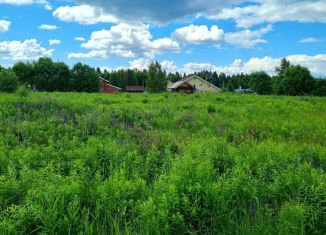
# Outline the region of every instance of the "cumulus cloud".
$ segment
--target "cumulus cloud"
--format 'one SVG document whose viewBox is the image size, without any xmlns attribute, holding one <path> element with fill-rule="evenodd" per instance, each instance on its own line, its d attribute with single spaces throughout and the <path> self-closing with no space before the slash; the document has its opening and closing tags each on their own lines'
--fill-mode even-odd
<svg viewBox="0 0 326 235">
<path fill-rule="evenodd" d="M 55 25 L 54 25 L 42 24 L 44 25 L 40 25 L 38 28 L 42 30 L 57 30 L 59 27 Z"/>
<path fill-rule="evenodd" d="M 71 53 L 68 58 L 105 58 L 110 55 L 114 55 L 122 57 L 136 57 L 153 58 L 157 54 L 165 52 L 177 52 L 181 49 L 178 43 L 168 38 L 161 38 L 153 40 L 153 38 L 149 30 L 149 26 L 141 24 L 133 25 L 122 23 L 111 27 L 109 30 L 102 30 L 93 32 L 89 41 L 87 41 L 80 46 L 91 51 L 84 53 Z"/>
<path fill-rule="evenodd" d="M 152 62 L 152 60 L 145 58 L 139 58 L 141 59 L 137 59 L 129 62 L 130 66 L 131 69 L 135 69 L 140 70 L 148 69 L 148 68 Z"/>
<path fill-rule="evenodd" d="M 162 68 L 168 72 L 174 72 L 178 71 L 181 73 L 191 74 L 205 70 L 208 71 L 215 71 L 218 73 L 224 73 L 229 75 L 243 73 L 247 74 L 253 72 L 260 71 L 264 71 L 271 75 L 275 75 L 275 67 L 279 66 L 280 62 L 282 58 L 274 58 L 266 56 L 267 57 L 260 57 L 262 58 L 254 57 L 246 61 L 239 59 L 235 59 L 231 64 L 223 66 L 216 65 L 209 63 L 195 63 L 193 62 L 184 64 L 183 66 L 179 67 L 172 61 L 166 60 L 160 62 Z M 298 64 L 306 67 L 315 75 L 326 75 L 326 54 L 319 54 L 314 56 L 304 55 L 291 55 L 286 58 L 293 64 L 296 65 Z M 152 60 L 142 58 L 129 62 L 130 66 L 129 68 L 142 70 L 148 68 Z"/>
<path fill-rule="evenodd" d="M 0 57 L 4 60 L 35 60 L 39 58 L 40 57 L 51 57 L 54 51 L 53 49 L 48 49 L 41 47 L 40 43 L 35 39 L 27 39 L 29 40 L 21 41 L 0 41 Z"/>
<path fill-rule="evenodd" d="M 4 20 L 0 20 L 0 32 L 7 32 L 9 30 L 11 23 L 10 21 Z"/>
<path fill-rule="evenodd" d="M 214 25 L 210 29 L 205 25 L 196 26 L 192 24 L 191 25 L 184 27 L 176 29 L 172 34 L 173 39 L 181 43 L 188 44 L 201 44 L 208 43 L 215 44 L 216 48 L 221 46 L 216 43 L 225 43 L 237 46 L 237 47 L 250 48 L 260 43 L 266 43 L 266 40 L 262 39 L 264 35 L 272 30 L 272 26 L 270 25 L 260 29 L 256 30 L 251 30 L 247 29 L 242 31 L 225 33 L 223 30 L 218 28 L 218 26 Z"/>
<path fill-rule="evenodd" d="M 262 40 L 262 36 L 271 31 L 273 26 L 269 25 L 265 27 L 257 30 L 251 30 L 247 29 L 242 31 L 237 32 L 227 33 L 225 35 L 225 42 L 237 46 L 237 47 L 250 48 L 260 43 L 266 43 L 267 41 L 263 39 Z"/>
<path fill-rule="evenodd" d="M 297 41 L 300 43 L 313 43 L 320 42 L 320 40 L 316 38 L 312 37 L 308 37 L 310 38 L 305 38 L 301 40 Z"/>
<path fill-rule="evenodd" d="M 75 37 L 74 39 L 77 41 L 85 41 L 87 40 L 83 37 Z"/>
<path fill-rule="evenodd" d="M 187 16 L 191 16 L 206 12 L 215 12 L 221 9 L 229 6 L 234 3 L 240 2 L 240 0 L 199 0 L 195 1 L 183 0 L 157 0 L 153 1 L 151 0 L 140 0 L 136 1 L 124 0 L 112 0 L 108 1 L 90 0 L 78 0 L 79 3 L 93 6 L 102 8 L 105 12 L 118 18 L 133 21 L 165 23 L 175 20 L 184 18 Z"/>
<path fill-rule="evenodd" d="M 0 4 L 4 4 L 17 5 L 25 5 L 38 4 L 43 5 L 46 10 L 52 10 L 52 8 L 48 1 L 42 0 L 0 0 Z"/>
<path fill-rule="evenodd" d="M 55 39 L 50 39 L 49 41 L 49 45 L 57 45 L 61 44 L 61 40 Z"/>
<path fill-rule="evenodd" d="M 104 13 L 102 9 L 98 7 L 94 7 L 87 5 L 82 5 L 78 6 L 63 6 L 56 9 L 53 13 L 53 15 L 62 21 L 67 22 L 76 22 L 80 24 L 88 25 L 100 23 L 115 23 L 118 21 L 117 20 L 114 16 Z"/>
<path fill-rule="evenodd" d="M 178 41 L 183 43 L 190 44 L 214 43 L 220 41 L 224 40 L 224 32 L 223 30 L 218 28 L 218 26 L 214 25 L 209 29 L 206 25 L 202 25 L 198 26 L 191 24 L 191 25 L 184 27 L 176 29 L 173 34 L 173 38 Z"/>
<path fill-rule="evenodd" d="M 206 14 L 207 18 L 219 20 L 232 19 L 236 21 L 238 27 L 248 28 L 255 25 L 265 23 L 272 23 L 289 21 L 309 23 L 312 22 L 319 22 L 326 23 L 326 0 L 303 0 L 299 1 L 289 0 L 256 0 L 250 5 L 246 5 L 242 7 L 236 7 L 223 9 L 221 12 L 216 12 L 213 14 Z"/>
<path fill-rule="evenodd" d="M 178 69 L 180 71 L 189 74 L 196 72 L 203 71 L 201 70 L 215 71 L 219 73 L 233 74 L 244 73 L 249 73 L 257 71 L 265 71 L 271 75 L 275 75 L 275 67 L 279 66 L 281 58 L 273 58 L 268 56 L 260 58 L 251 58 L 247 61 L 242 61 L 241 59 L 237 59 L 232 63 L 226 66 L 219 66 L 207 63 L 189 63 Z M 326 54 L 319 54 L 314 56 L 304 55 L 291 55 L 286 58 L 293 64 L 299 64 L 308 68 L 313 74 L 317 75 L 326 74 Z"/>
<path fill-rule="evenodd" d="M 68 56 L 69 59 L 74 59 L 91 58 L 104 58 L 108 56 L 106 52 L 104 51 L 89 51 L 91 52 L 83 53 L 69 53 Z"/>
</svg>

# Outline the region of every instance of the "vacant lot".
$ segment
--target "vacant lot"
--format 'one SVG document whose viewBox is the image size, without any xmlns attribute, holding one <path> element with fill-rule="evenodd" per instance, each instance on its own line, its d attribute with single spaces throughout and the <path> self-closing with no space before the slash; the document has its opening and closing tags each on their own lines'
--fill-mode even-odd
<svg viewBox="0 0 326 235">
<path fill-rule="evenodd" d="M 64 93 L 35 93 L 26 98 L 13 95 L 0 94 L 0 234 L 148 234 L 181 234 L 185 233 L 236 234 L 326 234 L 326 99 L 309 97 L 272 97 L 220 94 L 183 95 L 179 94 L 141 95 L 121 94 L 115 95 Z"/>
</svg>

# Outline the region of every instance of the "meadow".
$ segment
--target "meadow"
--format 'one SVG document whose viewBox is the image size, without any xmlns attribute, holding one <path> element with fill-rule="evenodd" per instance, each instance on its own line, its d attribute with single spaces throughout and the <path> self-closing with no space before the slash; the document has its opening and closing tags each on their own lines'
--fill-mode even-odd
<svg viewBox="0 0 326 235">
<path fill-rule="evenodd" d="M 15 94 L 0 94 L 0 234 L 242 234 L 326 234 L 326 98 L 241 95 L 227 93 L 217 94 L 126 94 L 32 93 L 26 97 Z"/>
</svg>

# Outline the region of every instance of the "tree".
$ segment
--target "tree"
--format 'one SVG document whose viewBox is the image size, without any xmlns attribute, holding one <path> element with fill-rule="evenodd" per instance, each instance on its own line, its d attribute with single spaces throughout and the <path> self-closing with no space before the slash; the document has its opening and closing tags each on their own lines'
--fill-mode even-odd
<svg viewBox="0 0 326 235">
<path fill-rule="evenodd" d="M 34 77 L 35 76 L 32 64 L 28 63 L 21 62 L 17 62 L 13 67 L 13 71 L 15 72 L 18 77 L 20 84 L 25 85 L 30 87 L 34 87 L 35 84 Z"/>
<path fill-rule="evenodd" d="M 233 92 L 235 88 L 234 89 L 234 85 L 232 79 L 229 78 L 227 84 L 227 90 Z"/>
<path fill-rule="evenodd" d="M 54 91 L 55 84 L 54 75 L 55 71 L 54 66 L 54 64 L 51 58 L 43 57 L 45 58 L 39 58 L 39 60 L 33 64 L 34 73 L 35 77 L 33 80 L 34 80 L 34 85 L 37 91 Z"/>
<path fill-rule="evenodd" d="M 0 72 L 0 91 L 3 92 L 13 92 L 17 90 L 19 84 L 18 83 L 18 78 L 16 74 L 13 71 L 5 69 L 2 69 Z"/>
<path fill-rule="evenodd" d="M 289 68 L 291 65 L 289 61 L 285 58 L 284 57 L 281 61 L 281 62 L 280 66 L 275 68 L 276 74 L 277 74 L 279 78 L 283 78 L 284 76 L 285 70 Z"/>
<path fill-rule="evenodd" d="M 162 71 L 161 66 L 158 62 L 153 63 L 152 62 L 149 68 L 147 84 L 147 90 L 150 92 L 162 92 L 166 91 L 167 87 L 167 81 L 165 77 L 165 73 Z"/>
<path fill-rule="evenodd" d="M 315 81 L 315 85 L 314 89 L 313 94 L 317 96 L 326 96 L 326 79 L 319 79 Z"/>
<path fill-rule="evenodd" d="M 299 65 L 295 65 L 297 66 L 291 66 L 285 70 L 284 75 L 284 77 L 282 83 L 282 89 L 286 95 L 293 95 L 291 96 L 300 95 L 306 95 L 311 94 L 312 91 L 314 86 L 314 80 L 309 70 L 306 68 Z"/>
<path fill-rule="evenodd" d="M 53 64 L 53 78 L 51 79 L 52 83 L 53 81 L 51 89 L 53 91 L 62 91 L 64 92 L 73 90 L 72 89 L 71 79 L 69 67 L 64 63 L 62 62 L 57 62 Z"/>
<path fill-rule="evenodd" d="M 272 93 L 272 81 L 270 76 L 264 72 L 255 72 L 250 75 L 251 79 L 250 80 L 250 87 L 259 94 L 263 95 L 267 95 Z"/>
<path fill-rule="evenodd" d="M 99 80 L 98 75 L 95 69 L 90 67 L 90 66 L 79 63 L 78 63 L 76 64 L 75 64 L 71 71 L 72 85 L 75 91 L 82 92 L 99 92 Z"/>
</svg>

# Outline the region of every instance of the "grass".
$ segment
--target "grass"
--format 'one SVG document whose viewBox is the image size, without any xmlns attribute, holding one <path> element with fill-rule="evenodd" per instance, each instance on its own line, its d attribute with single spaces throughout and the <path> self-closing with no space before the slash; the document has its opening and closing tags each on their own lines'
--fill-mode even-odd
<svg viewBox="0 0 326 235">
<path fill-rule="evenodd" d="M 173 94 L 122 94 L 32 93 L 27 96 L 0 94 L 0 234 L 229 234 L 326 234 L 326 228 L 326 120 L 326 99 L 311 97 L 286 97 L 224 94 L 197 94 L 193 95 Z"/>
</svg>

